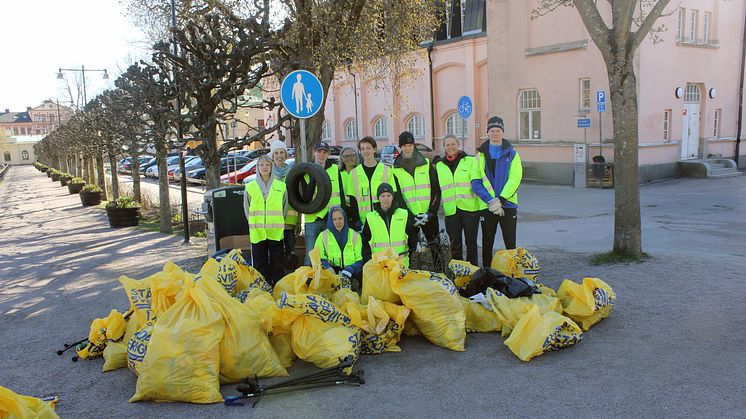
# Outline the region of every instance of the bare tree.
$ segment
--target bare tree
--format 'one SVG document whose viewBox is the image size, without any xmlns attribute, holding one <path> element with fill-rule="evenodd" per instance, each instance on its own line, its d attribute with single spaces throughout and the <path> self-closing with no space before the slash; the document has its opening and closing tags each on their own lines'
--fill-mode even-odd
<svg viewBox="0 0 746 419">
<path fill-rule="evenodd" d="M 608 76 L 613 123 L 615 174 L 615 213 L 613 253 L 637 258 L 642 256 L 639 186 L 638 181 L 638 108 L 637 81 L 633 65 L 636 51 L 645 38 L 652 33 L 654 38 L 663 28 L 655 28 L 656 21 L 663 13 L 670 0 L 618 0 L 603 2 L 591 0 L 542 0 L 533 12 L 534 18 L 563 6 L 574 6 L 594 42 L 599 49 L 606 65 Z M 611 21 L 606 23 L 599 8 L 611 8 Z"/>
</svg>

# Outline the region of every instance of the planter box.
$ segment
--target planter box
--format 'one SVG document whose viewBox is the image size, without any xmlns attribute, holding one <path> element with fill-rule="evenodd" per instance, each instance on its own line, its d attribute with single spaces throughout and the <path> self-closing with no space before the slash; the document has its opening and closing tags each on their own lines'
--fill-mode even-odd
<svg viewBox="0 0 746 419">
<path fill-rule="evenodd" d="M 66 186 L 71 179 L 70 177 L 60 177 L 59 182 L 60 180 L 61 186 Z"/>
<path fill-rule="evenodd" d="M 60 177 L 60 174 L 54 173 L 56 174 L 52 174 L 51 177 L 52 181 L 55 182 L 59 181 Z"/>
<path fill-rule="evenodd" d="M 68 190 L 70 194 L 78 194 L 85 185 L 85 183 L 67 183 Z"/>
<path fill-rule="evenodd" d="M 46 173 L 49 179 L 51 177 L 52 173 L 48 170 L 47 169 Z"/>
<path fill-rule="evenodd" d="M 81 202 L 83 206 L 94 206 L 100 204 L 102 197 L 102 192 L 82 192 L 82 190 L 79 194 Z"/>
<path fill-rule="evenodd" d="M 109 223 L 112 228 L 135 226 L 139 225 L 139 208 L 107 208 L 106 210 Z"/>
<path fill-rule="evenodd" d="M 43 167 L 39 169 L 41 172 L 45 173 L 49 170 L 48 169 L 47 167 Z"/>
</svg>

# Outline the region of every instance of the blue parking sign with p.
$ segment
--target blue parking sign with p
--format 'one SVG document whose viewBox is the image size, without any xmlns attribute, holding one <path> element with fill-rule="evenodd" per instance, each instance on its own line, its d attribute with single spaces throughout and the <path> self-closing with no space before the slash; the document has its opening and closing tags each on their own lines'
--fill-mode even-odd
<svg viewBox="0 0 746 419">
<path fill-rule="evenodd" d="M 304 119 L 310 118 L 320 110 L 324 100 L 324 93 L 319 79 L 313 74 L 305 70 L 296 70 L 287 75 L 284 79 L 281 85 L 281 100 L 283 105 L 289 114 L 297 118 Z"/>
<path fill-rule="evenodd" d="M 605 97 L 605 92 L 603 91 L 597 91 L 597 103 L 599 104 L 604 103 L 606 102 Z"/>
</svg>

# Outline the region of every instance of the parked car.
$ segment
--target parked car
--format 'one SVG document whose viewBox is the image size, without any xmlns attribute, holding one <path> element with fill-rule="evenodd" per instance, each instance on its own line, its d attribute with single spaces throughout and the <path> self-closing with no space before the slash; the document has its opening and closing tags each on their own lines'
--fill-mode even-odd
<svg viewBox="0 0 746 419">
<path fill-rule="evenodd" d="M 221 183 L 227 183 L 236 184 L 248 177 L 256 175 L 256 167 L 259 159 L 255 159 L 250 162 L 238 170 L 227 173 L 221 176 Z"/>
<path fill-rule="evenodd" d="M 199 156 L 187 156 L 184 163 L 185 165 L 185 171 L 194 170 L 203 167 L 202 160 Z M 177 160 L 176 164 L 168 167 L 167 171 L 167 175 L 169 182 L 174 181 L 180 180 L 180 162 Z M 176 177 L 178 173 L 179 177 Z"/>
<path fill-rule="evenodd" d="M 236 183 L 241 180 L 244 184 L 248 183 L 256 178 L 256 168 L 255 166 L 256 160 L 249 165 L 254 165 L 247 171 L 251 173 L 249 173 L 245 176 L 238 175 L 238 181 L 232 183 Z M 285 163 L 292 167 L 295 162 L 295 158 L 288 158 Z M 222 176 L 221 179 L 222 182 Z"/>
<path fill-rule="evenodd" d="M 157 163 L 147 168 L 144 174 L 146 178 L 149 177 L 157 179 L 159 176 Z M 178 164 L 179 160 L 179 155 L 171 156 L 166 159 L 167 168 L 175 164 Z"/>
<path fill-rule="evenodd" d="M 245 157 L 237 156 L 235 157 L 225 157 L 221 158 L 221 167 L 220 171 L 221 175 L 228 173 L 230 171 L 235 171 L 236 168 L 241 168 L 250 162 L 250 159 Z M 204 167 L 187 172 L 187 180 L 190 181 L 199 181 L 197 182 L 204 180 L 205 176 L 205 168 Z"/>
<path fill-rule="evenodd" d="M 394 161 L 401 152 L 400 147 L 393 145 L 387 145 L 382 148 L 380 155 L 381 162 L 388 165 L 393 165 Z M 428 158 L 432 163 L 432 161 L 436 155 L 435 151 L 427 145 L 416 143 L 415 146 L 418 151 L 426 158 Z"/>
<path fill-rule="evenodd" d="M 157 162 L 156 158 L 152 158 L 152 159 L 145 163 L 140 165 L 139 170 L 140 175 L 144 177 L 146 170 L 150 167 L 154 166 L 158 163 Z"/>
</svg>

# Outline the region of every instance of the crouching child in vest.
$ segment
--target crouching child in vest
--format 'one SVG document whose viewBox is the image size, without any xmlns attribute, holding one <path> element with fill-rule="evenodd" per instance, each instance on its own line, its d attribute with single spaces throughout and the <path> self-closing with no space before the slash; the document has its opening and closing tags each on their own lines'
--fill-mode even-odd
<svg viewBox="0 0 746 419">
<path fill-rule="evenodd" d="M 367 214 L 362 234 L 363 246 L 362 254 L 364 262 L 370 260 L 373 254 L 381 251 L 387 248 L 391 248 L 404 258 L 405 267 L 409 267 L 409 251 L 416 246 L 418 228 L 414 226 L 414 216 L 404 208 L 397 208 L 393 205 L 394 193 L 392 186 L 387 183 L 382 183 L 378 188 L 377 193 L 378 203 L 374 204 L 374 210 Z"/>
<path fill-rule="evenodd" d="M 351 283 L 353 291 L 361 292 L 363 259 L 362 254 L 362 240 L 360 234 L 349 228 L 345 211 L 340 206 L 333 206 L 330 210 L 327 219 L 327 229 L 321 232 L 315 241 L 315 247 L 320 249 L 321 265 L 326 269 L 330 269 Z"/>
<path fill-rule="evenodd" d="M 269 156 L 265 155 L 258 158 L 256 179 L 246 184 L 244 196 L 244 210 L 248 220 L 252 263 L 253 267 L 259 271 L 270 284 L 274 285 L 283 275 L 283 255 L 284 251 L 283 240 L 285 224 L 285 217 L 287 213 L 287 196 L 285 183 L 276 179 L 273 173 L 273 163 Z"/>
</svg>

